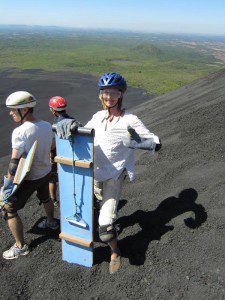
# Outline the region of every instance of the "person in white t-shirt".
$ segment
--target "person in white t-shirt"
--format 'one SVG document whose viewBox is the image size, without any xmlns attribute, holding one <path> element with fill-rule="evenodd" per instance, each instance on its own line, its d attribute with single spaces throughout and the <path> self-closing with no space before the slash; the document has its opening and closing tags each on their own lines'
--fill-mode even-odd
<svg viewBox="0 0 225 300">
<path fill-rule="evenodd" d="M 102 103 L 104 110 L 97 112 L 85 126 L 86 127 L 95 129 L 94 149 L 94 189 L 95 195 L 100 202 L 101 207 L 99 217 L 99 235 L 101 240 L 109 244 L 111 251 L 111 259 L 109 268 L 110 274 L 114 273 L 121 267 L 120 251 L 117 244 L 117 231 L 114 224 L 117 218 L 117 209 L 122 187 L 126 175 L 127 173 L 131 181 L 134 180 L 134 149 L 143 149 L 153 151 L 158 151 L 161 147 L 161 143 L 158 137 L 149 131 L 139 119 L 138 117 L 122 109 L 122 100 L 127 87 L 126 81 L 119 73 L 107 73 L 100 77 L 98 84 L 100 91 L 99 97 Z"/>
<path fill-rule="evenodd" d="M 9 164 L 8 175 L 4 177 L 4 185 L 1 191 L 1 195 L 4 201 L 4 196 L 8 196 L 11 192 L 13 187 L 13 179 L 17 169 L 19 161 L 22 155 L 27 154 L 36 140 L 37 142 L 37 148 L 35 153 L 31 170 L 19 189 L 9 200 L 4 206 L 4 214 L 10 230 L 15 239 L 15 244 L 8 250 L 3 253 L 3 257 L 6 259 L 12 259 L 29 254 L 29 246 L 24 242 L 23 225 L 21 220 L 18 214 L 18 210 L 22 209 L 31 195 L 36 191 L 38 199 L 43 203 L 47 217 L 38 224 L 38 228 L 44 228 L 57 229 L 59 226 L 58 222 L 54 218 L 54 207 L 49 194 L 49 181 L 51 168 L 50 163 L 50 151 L 52 146 L 53 134 L 51 124 L 45 121 L 37 119 L 33 114 L 33 110 L 37 102 L 34 96 L 25 91 L 18 91 L 9 95 L 6 101 L 6 105 L 10 110 L 10 115 L 16 123 L 20 122 L 22 124 L 19 127 L 15 128 L 12 134 L 12 156 Z"/>
</svg>

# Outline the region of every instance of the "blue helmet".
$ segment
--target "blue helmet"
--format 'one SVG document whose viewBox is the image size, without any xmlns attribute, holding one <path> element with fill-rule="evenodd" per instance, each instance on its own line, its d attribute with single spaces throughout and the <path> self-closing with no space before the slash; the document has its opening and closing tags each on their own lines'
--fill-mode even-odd
<svg viewBox="0 0 225 300">
<path fill-rule="evenodd" d="M 118 73 L 107 73 L 103 75 L 99 78 L 98 87 L 101 89 L 99 90 L 110 87 L 115 87 L 119 89 L 120 91 L 125 92 L 127 87 L 126 80 Z"/>
</svg>

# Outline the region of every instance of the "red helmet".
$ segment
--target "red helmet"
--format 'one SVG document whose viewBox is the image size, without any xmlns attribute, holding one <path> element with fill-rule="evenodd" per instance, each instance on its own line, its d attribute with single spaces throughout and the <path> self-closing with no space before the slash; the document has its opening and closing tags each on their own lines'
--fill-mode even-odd
<svg viewBox="0 0 225 300">
<path fill-rule="evenodd" d="M 67 102 L 63 97 L 59 96 L 55 96 L 51 98 L 49 102 L 49 107 L 56 111 L 60 111 L 65 110 L 67 106 Z"/>
</svg>

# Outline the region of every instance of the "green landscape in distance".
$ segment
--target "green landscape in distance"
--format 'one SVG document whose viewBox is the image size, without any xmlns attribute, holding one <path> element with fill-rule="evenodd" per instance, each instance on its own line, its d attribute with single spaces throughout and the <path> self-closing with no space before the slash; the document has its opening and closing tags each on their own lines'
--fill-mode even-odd
<svg viewBox="0 0 225 300">
<path fill-rule="evenodd" d="M 16 68 L 23 69 L 42 69 L 48 71 L 55 71 L 59 70 L 68 71 L 79 72 L 98 76 L 108 71 L 113 72 L 120 72 L 127 80 L 130 86 L 142 88 L 148 93 L 155 94 L 162 94 L 182 86 L 194 80 L 211 72 L 217 71 L 225 66 L 225 37 L 221 37 L 189 35 L 149 34 L 136 33 L 132 32 L 102 31 L 79 30 L 55 27 L 27 26 L 10 26 L 2 25 L 0 28 L 0 69 Z"/>
</svg>

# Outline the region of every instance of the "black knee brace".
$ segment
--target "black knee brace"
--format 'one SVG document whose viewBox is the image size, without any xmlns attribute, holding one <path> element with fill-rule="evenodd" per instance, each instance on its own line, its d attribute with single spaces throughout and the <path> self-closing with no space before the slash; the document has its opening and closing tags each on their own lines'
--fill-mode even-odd
<svg viewBox="0 0 225 300">
<path fill-rule="evenodd" d="M 51 198 L 50 197 L 45 200 L 40 200 L 39 198 L 39 205 L 45 204 L 49 202 L 50 202 Z"/>
<path fill-rule="evenodd" d="M 9 165 L 8 172 L 10 175 L 15 176 L 18 166 L 19 162 L 19 159 L 17 158 L 11 158 Z"/>
<path fill-rule="evenodd" d="M 13 213 L 10 213 L 13 215 L 9 216 L 7 211 L 4 209 L 1 211 L 2 216 L 5 221 L 7 221 L 14 218 L 18 216 L 18 213 L 17 212 Z"/>
<path fill-rule="evenodd" d="M 99 226 L 99 236 L 102 241 L 106 243 L 110 242 L 115 239 L 117 238 L 117 232 L 113 224 L 108 224 L 110 225 Z"/>
</svg>

